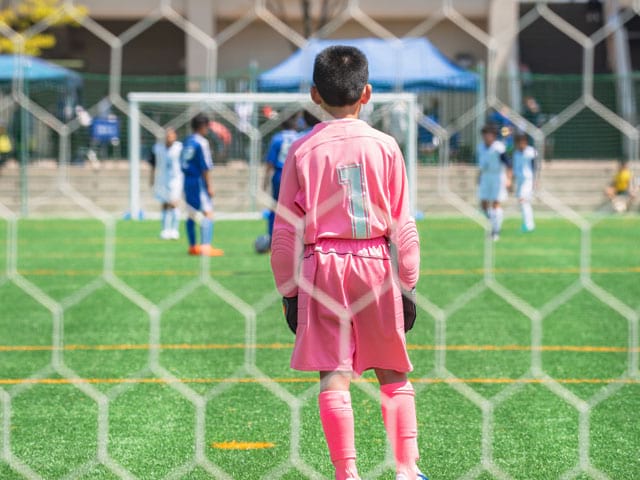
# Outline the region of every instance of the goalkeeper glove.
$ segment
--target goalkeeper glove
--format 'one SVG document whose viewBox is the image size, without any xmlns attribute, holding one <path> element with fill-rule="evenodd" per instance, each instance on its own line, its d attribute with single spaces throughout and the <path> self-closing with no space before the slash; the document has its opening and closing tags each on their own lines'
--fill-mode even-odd
<svg viewBox="0 0 640 480">
<path fill-rule="evenodd" d="M 408 291 L 402 291 L 402 301 L 404 321 L 404 327 L 406 333 L 413 328 L 416 318 L 416 291 L 415 287 Z"/>
<path fill-rule="evenodd" d="M 297 329 L 298 299 L 297 295 L 293 297 L 283 297 L 282 301 L 284 314 L 288 325 L 292 332 L 295 334 Z"/>
</svg>

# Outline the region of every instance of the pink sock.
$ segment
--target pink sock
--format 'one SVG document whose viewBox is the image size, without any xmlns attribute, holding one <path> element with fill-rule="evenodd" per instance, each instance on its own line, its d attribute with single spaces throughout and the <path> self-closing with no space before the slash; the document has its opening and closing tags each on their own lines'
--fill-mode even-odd
<svg viewBox="0 0 640 480">
<path fill-rule="evenodd" d="M 381 387 L 381 397 L 383 421 L 395 455 L 397 473 L 405 474 L 410 479 L 415 479 L 418 472 L 416 463 L 419 457 L 417 442 L 417 424 L 414 394 L 412 384 L 408 381 L 383 385 Z"/>
<path fill-rule="evenodd" d="M 320 416 L 332 462 L 335 468 L 337 480 L 357 479 L 358 477 L 355 461 L 356 456 L 354 432 L 354 421 L 350 393 L 346 391 L 324 391 L 319 394 L 319 404 Z"/>
</svg>

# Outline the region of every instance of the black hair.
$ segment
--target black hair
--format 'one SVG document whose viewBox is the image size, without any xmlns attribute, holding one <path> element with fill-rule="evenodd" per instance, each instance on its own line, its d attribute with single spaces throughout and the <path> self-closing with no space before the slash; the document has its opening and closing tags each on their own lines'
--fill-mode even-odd
<svg viewBox="0 0 640 480">
<path fill-rule="evenodd" d="M 492 134 L 495 136 L 499 135 L 498 134 L 498 130 L 496 126 L 492 124 L 488 124 L 483 126 L 481 130 L 481 134 Z"/>
<path fill-rule="evenodd" d="M 517 142 L 523 140 L 529 140 L 527 134 L 523 132 L 517 132 L 514 136 L 514 141 Z"/>
<path fill-rule="evenodd" d="M 368 62 L 366 56 L 358 48 L 347 46 L 337 45 L 326 48 L 317 55 L 314 62 L 313 79 L 314 84 L 325 103 L 330 106 L 338 107 L 355 104 L 359 100 L 368 81 Z"/>
<path fill-rule="evenodd" d="M 209 124 L 209 119 L 205 114 L 201 113 L 198 114 L 192 118 L 191 123 L 191 127 L 194 132 L 197 132 L 202 127 Z"/>
<path fill-rule="evenodd" d="M 307 126 L 308 127 L 312 127 L 316 125 L 318 122 L 319 124 L 321 120 L 312 113 L 307 110 L 303 110 L 303 117 L 304 121 Z"/>
<path fill-rule="evenodd" d="M 281 128 L 285 130 L 295 130 L 297 126 L 299 115 L 300 114 L 296 113 L 283 120 L 281 124 Z"/>
</svg>

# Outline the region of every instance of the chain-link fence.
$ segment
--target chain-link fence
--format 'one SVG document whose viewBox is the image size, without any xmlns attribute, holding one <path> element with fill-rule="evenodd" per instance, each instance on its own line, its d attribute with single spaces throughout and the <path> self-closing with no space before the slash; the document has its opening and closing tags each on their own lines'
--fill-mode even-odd
<svg viewBox="0 0 640 480">
<path fill-rule="evenodd" d="M 103 95 L 109 88 L 109 75 L 81 74 L 81 83 L 70 92 L 64 81 L 43 81 L 29 82 L 27 94 L 32 101 L 62 123 L 69 123 L 78 118 L 77 110 L 86 106 L 93 106 L 85 123 L 70 134 L 71 144 L 66 161 L 75 164 L 84 164 L 92 148 L 99 160 L 121 160 L 126 158 L 128 121 L 126 112 L 114 107 Z M 623 151 L 624 133 L 592 110 L 584 109 L 546 137 L 545 160 L 612 160 L 627 157 Z M 5 106 L 0 117 L 0 121 L 11 144 L 1 153 L 2 161 L 16 161 L 59 160 L 59 134 L 33 112 L 23 113 L 19 103 L 11 100 L 11 84 L 0 85 L 0 94 Z M 580 75 L 562 75 L 530 74 L 522 84 L 523 104 L 520 111 L 525 119 L 538 127 L 545 124 L 553 126 L 559 114 L 580 98 L 584 78 Z M 458 117 L 474 108 L 477 103 L 477 93 L 441 90 L 437 92 L 418 93 L 419 110 L 429 120 L 445 127 L 453 125 Z M 185 92 L 187 87 L 194 79 L 181 76 L 122 76 L 121 90 L 124 97 L 133 92 Z M 473 164 L 478 123 L 451 133 L 451 161 Z M 616 112 L 616 94 L 619 78 L 613 75 L 594 75 L 593 80 L 594 97 L 612 112 Z M 422 153 L 421 159 L 424 164 L 437 160 L 438 144 L 430 130 L 421 125 L 419 129 L 418 145 Z M 109 118 L 118 124 L 111 139 L 102 137 L 90 127 L 92 121 L 100 122 Z M 240 142 L 235 140 L 218 160 L 224 163 L 228 160 L 248 160 Z M 504 120 L 491 108 L 481 120 L 499 122 Z M 532 112 L 527 109 L 527 102 L 534 100 L 539 110 Z M 633 74 L 632 83 L 640 87 L 640 75 Z M 499 79 L 499 83 L 507 85 L 513 80 L 505 77 Z M 224 83 L 223 87 L 237 87 L 237 82 Z M 237 93 L 236 89 L 225 88 L 220 92 Z M 231 135 L 236 140 L 239 135 Z"/>
</svg>

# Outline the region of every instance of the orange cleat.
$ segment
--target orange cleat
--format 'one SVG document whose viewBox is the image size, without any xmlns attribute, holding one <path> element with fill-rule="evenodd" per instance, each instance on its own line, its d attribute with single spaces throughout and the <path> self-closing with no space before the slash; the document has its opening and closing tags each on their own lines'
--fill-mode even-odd
<svg viewBox="0 0 640 480">
<path fill-rule="evenodd" d="M 200 255 L 204 256 L 213 257 L 217 257 L 222 256 L 224 255 L 224 251 L 218 248 L 215 248 L 209 245 L 201 245 L 200 248 Z"/>
<path fill-rule="evenodd" d="M 200 255 L 201 253 L 201 249 L 200 245 L 189 246 L 188 253 L 190 255 Z"/>
</svg>

